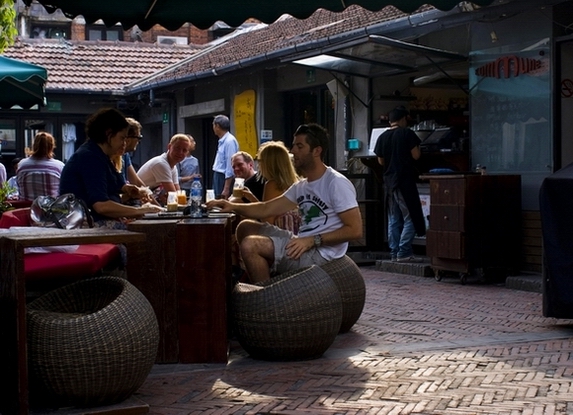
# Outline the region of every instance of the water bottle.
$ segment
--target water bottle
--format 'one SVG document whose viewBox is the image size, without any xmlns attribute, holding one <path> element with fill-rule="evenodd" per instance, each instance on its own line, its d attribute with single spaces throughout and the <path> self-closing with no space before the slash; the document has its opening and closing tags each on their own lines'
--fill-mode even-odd
<svg viewBox="0 0 573 415">
<path fill-rule="evenodd" d="M 199 177 L 195 177 L 191 186 L 190 194 L 191 204 L 191 217 L 202 217 L 202 211 L 201 207 L 202 199 L 202 185 Z"/>
</svg>

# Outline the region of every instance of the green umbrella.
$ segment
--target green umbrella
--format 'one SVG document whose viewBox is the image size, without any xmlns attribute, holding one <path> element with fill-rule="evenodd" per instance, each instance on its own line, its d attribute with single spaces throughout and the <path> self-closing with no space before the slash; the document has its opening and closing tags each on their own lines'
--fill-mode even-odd
<svg viewBox="0 0 573 415">
<path fill-rule="evenodd" d="M 47 79 L 47 70 L 42 67 L 34 65 L 29 63 L 0 56 L 0 109 L 8 109 L 16 105 L 28 109 L 35 105 L 45 105 L 45 95 L 44 86 Z"/>
</svg>

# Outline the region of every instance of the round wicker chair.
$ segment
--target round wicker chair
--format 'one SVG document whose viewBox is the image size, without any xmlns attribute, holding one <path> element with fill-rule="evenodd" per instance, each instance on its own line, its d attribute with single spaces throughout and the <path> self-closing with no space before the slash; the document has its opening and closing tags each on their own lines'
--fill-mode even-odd
<svg viewBox="0 0 573 415">
<path fill-rule="evenodd" d="M 27 313 L 28 329 L 28 351 L 32 402 L 37 405 L 68 406 L 88 406 L 105 405 L 119 402 L 127 398 L 143 384 L 155 361 L 159 339 L 158 323 L 151 305 L 141 292 L 126 280 L 115 277 L 99 277 L 79 281 L 47 293 L 29 304 Z"/>
<path fill-rule="evenodd" d="M 346 255 L 340 258 L 330 261 L 320 267 L 334 280 L 334 281 L 340 293 L 342 301 L 342 323 L 340 329 L 340 333 L 348 332 L 356 322 L 360 316 L 364 308 L 366 291 L 364 280 L 359 267 Z"/>
<path fill-rule="evenodd" d="M 253 358 L 278 361 L 314 359 L 320 357 L 333 342 L 339 330 L 342 317 L 342 305 L 338 290 L 332 279 L 320 267 L 313 266 L 283 274 L 256 285 L 241 283 L 236 284 L 233 293 L 233 319 L 235 327 L 235 333 L 240 344 Z"/>
</svg>

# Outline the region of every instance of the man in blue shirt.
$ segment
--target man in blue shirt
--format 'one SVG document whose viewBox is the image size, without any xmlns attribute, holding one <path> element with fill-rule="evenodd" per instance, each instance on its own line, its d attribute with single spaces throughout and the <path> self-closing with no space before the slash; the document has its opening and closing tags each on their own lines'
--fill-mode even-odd
<svg viewBox="0 0 573 415">
<path fill-rule="evenodd" d="M 214 118 L 213 125 L 213 130 L 216 136 L 219 138 L 217 151 L 213 165 L 213 187 L 216 197 L 221 196 L 226 199 L 231 195 L 234 178 L 234 174 L 231 161 L 232 155 L 236 153 L 239 149 L 238 143 L 235 137 L 229 132 L 230 128 L 230 122 L 228 117 L 224 115 L 218 115 Z"/>
</svg>

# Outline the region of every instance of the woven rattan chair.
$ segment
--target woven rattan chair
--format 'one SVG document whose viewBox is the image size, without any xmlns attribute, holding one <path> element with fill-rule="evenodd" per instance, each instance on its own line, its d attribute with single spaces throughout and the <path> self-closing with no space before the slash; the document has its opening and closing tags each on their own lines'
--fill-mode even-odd
<svg viewBox="0 0 573 415">
<path fill-rule="evenodd" d="M 233 317 L 237 339 L 241 345 L 252 357 L 257 359 L 282 361 L 291 360 L 302 360 L 318 358 L 330 347 L 339 331 L 342 317 L 342 304 L 337 287 L 327 273 L 317 266 L 311 266 L 293 272 L 282 274 L 270 280 L 255 285 L 242 283 L 236 285 L 233 292 Z"/>
<path fill-rule="evenodd" d="M 359 268 L 351 258 L 346 255 L 340 258 L 330 261 L 320 267 L 326 271 L 336 284 L 340 293 L 342 302 L 342 323 L 340 329 L 340 333 L 348 332 L 356 322 L 360 316 L 364 308 L 366 291 L 364 279 Z"/>
<path fill-rule="evenodd" d="M 158 323 L 151 305 L 141 292 L 126 280 L 115 277 L 98 277 L 77 282 L 49 292 L 29 304 L 27 313 L 29 370 L 31 383 L 31 400 L 35 405 L 70 406 L 91 406 L 117 403 L 127 398 L 143 384 L 155 361 L 159 339 Z"/>
</svg>

